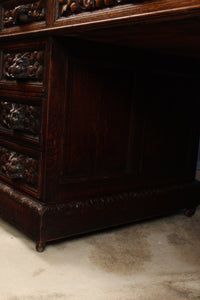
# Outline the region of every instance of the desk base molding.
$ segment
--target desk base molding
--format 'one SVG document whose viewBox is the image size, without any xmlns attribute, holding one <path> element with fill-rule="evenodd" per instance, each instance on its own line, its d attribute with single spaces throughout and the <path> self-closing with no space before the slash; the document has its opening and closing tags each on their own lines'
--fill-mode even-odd
<svg viewBox="0 0 200 300">
<path fill-rule="evenodd" d="M 41 253 L 45 247 L 45 243 L 51 241 L 85 233 L 101 229 L 120 225 L 158 216 L 170 214 L 180 209 L 195 209 L 200 202 L 200 182 L 194 181 L 194 182 L 150 189 L 146 190 L 127 192 L 125 193 L 94 198 L 83 201 L 71 201 L 63 203 L 51 204 L 46 205 L 30 197 L 24 195 L 13 188 L 3 183 L 0 183 L 0 216 L 21 230 L 36 241 L 36 249 Z"/>
</svg>

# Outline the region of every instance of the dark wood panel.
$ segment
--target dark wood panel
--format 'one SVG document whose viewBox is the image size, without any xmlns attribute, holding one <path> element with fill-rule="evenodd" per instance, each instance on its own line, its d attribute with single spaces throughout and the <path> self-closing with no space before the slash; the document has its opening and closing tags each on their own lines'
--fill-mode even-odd
<svg viewBox="0 0 200 300">
<path fill-rule="evenodd" d="M 110 69 L 105 67 L 96 66 L 89 64 L 83 65 L 80 63 L 74 63 L 70 68 L 71 79 L 67 88 L 72 89 L 68 98 L 66 119 L 67 121 L 66 126 L 70 126 L 69 132 L 65 138 L 64 142 L 67 148 L 64 151 L 64 156 L 63 160 L 65 164 L 64 176 L 82 176 L 80 177 L 106 176 L 123 173 L 127 171 L 128 167 L 129 135 L 129 126 L 131 115 L 133 77 L 132 73 L 119 68 Z"/>
<path fill-rule="evenodd" d="M 97 193 L 101 195 L 129 190 L 160 186 L 194 179 L 194 164 L 197 146 L 198 132 L 195 128 L 194 112 L 198 111 L 198 105 L 194 94 L 197 88 L 198 76 L 193 72 L 192 61 L 184 61 L 175 57 L 150 54 L 143 52 L 139 53 L 126 48 L 116 48 L 94 43 L 88 43 L 71 39 L 65 42 L 58 39 L 53 45 L 52 60 L 54 64 L 50 70 L 52 77 L 48 108 L 48 133 L 46 149 L 46 198 L 50 202 L 64 202 L 70 199 L 93 197 Z M 194 104 L 188 109 L 188 98 Z M 79 52 L 79 42 L 83 46 Z"/>
<path fill-rule="evenodd" d="M 138 172 L 140 150 L 140 127 L 135 131 L 136 124 L 134 113 L 134 88 L 135 66 L 128 66 L 129 59 L 122 60 L 117 59 L 122 52 L 109 47 L 99 47 L 95 44 L 83 43 L 80 53 L 77 41 L 68 40 L 64 44 L 59 40 L 53 43 L 52 59 L 54 63 L 50 72 L 53 76 L 51 80 L 51 89 L 48 102 L 48 128 L 46 161 L 46 200 L 51 201 L 65 201 L 66 197 L 77 197 L 79 193 L 93 193 L 98 190 L 111 190 L 118 183 L 117 187 L 122 191 L 132 181 L 129 177 Z M 59 106 L 55 100 L 59 100 Z M 127 53 L 126 48 L 123 53 Z"/>
<path fill-rule="evenodd" d="M 145 118 L 145 125 L 143 145 L 144 152 L 141 169 L 141 173 L 147 177 L 168 178 L 172 174 L 178 177 L 182 174 L 186 174 L 192 178 L 195 170 L 194 161 L 191 154 L 191 144 L 197 149 L 198 133 L 198 121 L 197 114 L 192 110 L 198 111 L 198 101 L 195 96 L 195 90 L 197 91 L 197 82 L 187 79 L 180 75 L 174 74 L 161 74 L 157 73 L 149 74 L 149 79 L 146 88 L 147 93 L 145 93 L 144 106 L 146 107 Z M 196 135 L 196 140 L 194 143 L 194 135 Z M 194 94 L 191 94 L 191 89 L 194 93 Z"/>
</svg>

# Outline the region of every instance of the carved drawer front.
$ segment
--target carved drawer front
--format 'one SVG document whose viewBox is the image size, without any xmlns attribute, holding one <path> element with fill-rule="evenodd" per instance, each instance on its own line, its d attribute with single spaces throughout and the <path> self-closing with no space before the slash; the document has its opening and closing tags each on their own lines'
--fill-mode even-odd
<svg viewBox="0 0 200 300">
<path fill-rule="evenodd" d="M 41 119 L 40 121 L 41 112 L 41 108 L 39 105 L 35 105 L 23 104 L 9 101 L 1 100 L 1 96 L 0 98 L 0 129 L 6 129 L 10 131 L 20 132 L 26 134 L 39 138 L 41 125 Z"/>
<path fill-rule="evenodd" d="M 38 164 L 39 166 L 38 159 L 36 159 L 31 157 L 17 152 L 6 148 L 2 146 L 0 146 L 0 174 L 1 174 L 5 176 L 12 181 L 18 181 L 22 183 L 23 184 L 31 186 L 36 188 L 38 184 Z"/>
<path fill-rule="evenodd" d="M 45 19 L 45 0 L 36 0 L 28 1 L 25 0 L 21 1 L 5 1 L 2 5 L 2 11 L 3 21 L 2 28 L 6 29 L 7 28 L 11 28 L 15 26 L 28 24 L 33 23 L 40 21 L 44 21 Z"/>
<path fill-rule="evenodd" d="M 15 80 L 26 80 L 31 81 L 42 82 L 43 78 L 44 62 L 44 50 L 30 50 L 30 51 L 8 52 L 7 51 L 3 52 L 2 76 L 2 79 L 10 81 Z"/>
<path fill-rule="evenodd" d="M 136 4 L 137 0 L 133 1 L 134 0 L 77 0 L 57 0 L 58 14 L 58 18 L 61 17 L 67 17 L 67 16 L 88 11 L 92 11 L 105 8 L 108 7 L 112 7 L 120 5 L 135 2 Z"/>
</svg>

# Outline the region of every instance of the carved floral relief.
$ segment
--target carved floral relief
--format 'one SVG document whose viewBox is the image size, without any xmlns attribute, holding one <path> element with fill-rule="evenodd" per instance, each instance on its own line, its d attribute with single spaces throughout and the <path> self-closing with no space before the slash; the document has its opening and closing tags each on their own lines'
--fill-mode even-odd
<svg viewBox="0 0 200 300">
<path fill-rule="evenodd" d="M 0 146 L 0 173 L 1 173 L 9 178 L 9 179 L 20 180 L 25 183 L 30 185 L 35 186 L 37 185 L 38 177 L 38 162 L 37 160 L 22 154 L 20 154 L 14 151 L 9 150 L 6 148 Z"/>
<path fill-rule="evenodd" d="M 0 125 L 5 128 L 15 130 L 23 131 L 33 135 L 39 135 L 40 131 L 40 108 L 39 106 L 35 106 L 24 104 L 16 103 L 5 101 L 0 101 Z"/>
<path fill-rule="evenodd" d="M 14 79 L 25 79 L 41 81 L 43 77 L 43 71 L 44 51 L 42 50 L 38 51 L 13 53 L 4 53 L 3 58 L 3 70 L 2 74 L 3 78 L 11 80 Z"/>
<path fill-rule="evenodd" d="M 41 21 L 45 19 L 45 2 L 44 0 L 40 0 L 38 1 L 33 3 L 22 5 L 17 6 L 11 9 L 5 9 L 4 12 L 3 20 L 3 24 L 5 28 L 10 27 L 15 25 L 19 25 L 37 21 Z"/>
<path fill-rule="evenodd" d="M 114 6 L 121 4 L 129 3 L 132 1 L 130 0 L 59 0 L 59 4 L 60 16 L 67 16 L 76 13 L 80 13 L 85 11 L 98 9 L 107 7 Z"/>
</svg>

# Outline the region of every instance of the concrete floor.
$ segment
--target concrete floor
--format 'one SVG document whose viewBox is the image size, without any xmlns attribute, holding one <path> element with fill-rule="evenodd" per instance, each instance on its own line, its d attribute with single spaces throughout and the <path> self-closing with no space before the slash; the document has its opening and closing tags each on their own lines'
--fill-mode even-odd
<svg viewBox="0 0 200 300">
<path fill-rule="evenodd" d="M 143 222 L 116 229 L 48 245 L 44 253 L 36 253 L 35 244 L 14 228 L 0 219 L 0 299 L 11 300 L 52 300 L 56 299 L 63 300 L 149 300 L 195 300 L 200 299 L 200 206 L 193 218 L 187 218 L 181 213 L 171 216 Z"/>
</svg>

